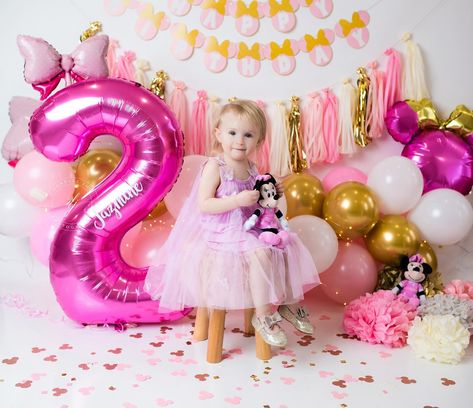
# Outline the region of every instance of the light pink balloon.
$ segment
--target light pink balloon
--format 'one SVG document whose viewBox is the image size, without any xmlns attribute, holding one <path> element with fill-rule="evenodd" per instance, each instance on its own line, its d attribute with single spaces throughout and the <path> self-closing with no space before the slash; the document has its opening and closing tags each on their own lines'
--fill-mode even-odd
<svg viewBox="0 0 473 408">
<path fill-rule="evenodd" d="M 317 270 L 319 274 L 325 271 L 333 263 L 336 258 L 338 250 L 338 242 L 336 233 L 326 221 L 318 217 L 311 215 L 302 215 L 289 219 L 289 225 L 291 231 L 296 233 L 311 254 Z"/>
<path fill-rule="evenodd" d="M 75 179 L 74 172 L 70 163 L 51 161 L 37 151 L 32 151 L 24 156 L 18 163 L 14 170 L 14 185 L 16 190 L 24 200 L 37 207 L 50 208 L 54 208 L 64 206 L 71 200 L 75 186 Z"/>
<path fill-rule="evenodd" d="M 360 170 L 349 166 L 345 166 L 343 167 L 339 167 L 332 170 L 323 178 L 322 182 L 325 192 L 328 192 L 336 186 L 344 182 L 351 181 L 357 181 L 361 183 L 366 184 L 367 179 L 367 175 Z"/>
<path fill-rule="evenodd" d="M 30 243 L 30 248 L 32 253 L 43 265 L 48 266 L 51 246 L 57 231 L 63 220 L 69 208 L 65 206 L 45 211 L 39 218 L 32 227 L 29 243 Z"/>
<path fill-rule="evenodd" d="M 159 250 L 166 240 L 170 233 L 175 220 L 169 214 L 165 214 L 161 217 L 148 222 L 143 222 L 143 226 L 134 243 L 131 264 L 136 267 L 145 267 L 153 264 L 153 260 Z"/>
<path fill-rule="evenodd" d="M 142 222 L 140 222 L 126 232 L 120 244 L 120 253 L 123 260 L 127 263 L 131 265 L 133 264 L 133 248 L 135 243 L 138 236 L 141 231 L 142 226 Z"/>
<path fill-rule="evenodd" d="M 339 248 L 337 256 L 333 264 L 321 275 L 322 289 L 326 295 L 337 303 L 344 304 L 349 302 L 368 292 L 372 292 L 376 286 L 377 280 L 377 273 L 375 261 L 367 250 L 358 245 L 339 242 Z"/>
<path fill-rule="evenodd" d="M 176 219 L 183 205 L 185 200 L 189 194 L 195 179 L 202 165 L 207 159 L 207 157 L 199 155 L 190 155 L 184 157 L 183 166 L 178 178 L 171 191 L 166 196 L 164 199 L 166 207 L 173 217 Z"/>
</svg>

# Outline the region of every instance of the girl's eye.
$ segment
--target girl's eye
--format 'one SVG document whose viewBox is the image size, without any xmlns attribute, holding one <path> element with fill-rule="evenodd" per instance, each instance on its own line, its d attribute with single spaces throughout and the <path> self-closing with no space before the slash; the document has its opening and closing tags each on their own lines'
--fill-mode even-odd
<svg viewBox="0 0 473 408">
<path fill-rule="evenodd" d="M 234 136 L 236 133 L 235 131 L 231 130 L 229 132 L 230 135 Z"/>
<path fill-rule="evenodd" d="M 250 133 L 245 133 L 245 137 L 246 137 L 250 138 L 254 136 Z"/>
</svg>

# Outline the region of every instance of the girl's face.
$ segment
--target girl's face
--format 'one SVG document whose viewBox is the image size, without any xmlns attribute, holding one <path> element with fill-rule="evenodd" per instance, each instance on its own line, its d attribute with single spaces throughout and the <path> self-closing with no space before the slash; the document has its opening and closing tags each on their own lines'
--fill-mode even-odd
<svg viewBox="0 0 473 408">
<path fill-rule="evenodd" d="M 221 118 L 219 127 L 215 129 L 217 139 L 221 144 L 224 154 L 235 161 L 246 160 L 257 148 L 260 136 L 257 127 L 250 121 L 246 118 L 231 112 L 226 112 Z"/>
</svg>

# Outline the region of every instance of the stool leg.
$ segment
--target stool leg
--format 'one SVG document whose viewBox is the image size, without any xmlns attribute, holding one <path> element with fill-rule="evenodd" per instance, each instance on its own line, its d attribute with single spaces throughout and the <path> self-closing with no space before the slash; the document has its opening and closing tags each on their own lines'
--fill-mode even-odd
<svg viewBox="0 0 473 408">
<path fill-rule="evenodd" d="M 264 360 L 268 360 L 272 358 L 271 346 L 265 342 L 258 332 L 255 333 L 256 343 L 256 357 L 259 359 Z"/>
<path fill-rule="evenodd" d="M 219 363 L 222 359 L 223 338 L 224 332 L 225 318 L 226 310 L 221 310 L 216 309 L 211 311 L 210 318 L 208 336 L 207 362 L 212 363 Z"/>
<path fill-rule="evenodd" d="M 244 312 L 244 332 L 245 334 L 254 335 L 255 331 L 253 326 L 251 322 L 254 312 L 254 308 L 249 308 L 251 309 L 245 309 Z"/>
<path fill-rule="evenodd" d="M 197 310 L 195 323 L 194 330 L 193 339 L 197 341 L 202 341 L 207 339 L 208 337 L 209 320 L 208 309 L 200 306 Z"/>
</svg>

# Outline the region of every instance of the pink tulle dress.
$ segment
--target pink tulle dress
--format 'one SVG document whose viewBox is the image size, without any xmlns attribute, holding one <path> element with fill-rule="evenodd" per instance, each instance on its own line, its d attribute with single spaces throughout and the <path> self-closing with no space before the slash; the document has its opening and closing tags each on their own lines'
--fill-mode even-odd
<svg viewBox="0 0 473 408">
<path fill-rule="evenodd" d="M 203 213 L 199 211 L 197 198 L 202 169 L 197 176 L 193 187 L 165 244 L 160 248 L 146 277 L 145 288 L 152 298 L 160 300 L 160 307 L 175 310 L 179 310 L 185 307 L 204 307 L 229 310 L 250 308 L 272 304 L 277 305 L 295 303 L 303 298 L 304 292 L 320 283 L 314 263 L 310 254 L 296 234 L 291 233 L 288 245 L 282 250 L 258 240 L 258 231 L 244 231 L 243 224 L 256 207 L 244 207 L 217 214 Z M 210 158 L 219 164 L 221 182 L 216 192 L 216 197 L 223 197 L 233 195 L 245 190 L 252 190 L 258 173 L 254 164 L 249 170 L 249 177 L 245 180 L 236 179 L 231 168 L 220 158 Z"/>
</svg>

